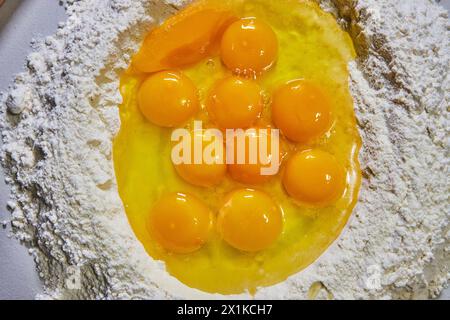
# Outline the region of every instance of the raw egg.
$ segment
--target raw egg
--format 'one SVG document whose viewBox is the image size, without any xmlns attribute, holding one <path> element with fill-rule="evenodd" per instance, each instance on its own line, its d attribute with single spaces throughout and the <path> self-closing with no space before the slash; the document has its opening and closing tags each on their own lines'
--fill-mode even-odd
<svg viewBox="0 0 450 320">
<path fill-rule="evenodd" d="M 331 128 L 332 122 L 331 106 L 329 100 L 318 86 L 304 80 L 294 80 L 278 88 L 273 97 L 272 108 L 272 116 L 275 124 L 287 138 L 295 142 L 307 142 L 320 137 L 324 134 Z"/>
<path fill-rule="evenodd" d="M 241 128 L 248 128 L 254 124 L 260 116 L 263 108 L 263 102 L 262 91 L 258 84 L 252 81 L 234 77 L 229 77 L 218 82 L 212 89 L 207 102 L 207 106 L 211 120 L 216 123 L 219 127 L 224 129 Z"/>
<path fill-rule="evenodd" d="M 232 24 L 224 33 L 221 44 L 221 56 L 224 63 L 230 70 L 237 74 L 253 76 L 258 75 L 271 68 L 276 63 L 278 52 L 278 41 L 276 35 L 270 26 L 263 21 L 255 18 L 244 18 Z"/>
<path fill-rule="evenodd" d="M 201 158 L 196 161 L 194 152 L 192 152 L 188 158 L 189 161 L 175 165 L 176 170 L 180 177 L 189 183 L 196 186 L 203 187 L 212 187 L 221 183 L 224 179 L 227 172 L 227 168 L 225 160 L 226 156 L 222 140 L 218 137 L 213 135 L 209 136 L 202 130 L 199 130 L 191 132 L 190 151 L 194 150 L 195 146 L 196 140 L 201 144 Z M 207 149 L 214 146 L 214 144 L 219 144 L 218 148 L 211 148 L 212 152 L 206 153 Z M 207 159 L 204 154 L 207 154 L 212 159 Z M 213 150 L 219 150 L 217 153 Z"/>
<path fill-rule="evenodd" d="M 296 154 L 288 161 L 283 176 L 283 183 L 289 195 L 301 203 L 308 206 L 328 206 L 342 196 L 346 185 L 346 176 L 344 168 L 339 164 L 333 156 L 325 152 L 318 150 L 307 150 Z"/>
<path fill-rule="evenodd" d="M 217 48 L 218 48 L 221 37 L 226 27 L 236 19 L 232 12 L 217 2 L 219 1 L 200 1 L 194 6 L 190 6 L 178 14 L 168 19 L 158 28 L 153 29 L 146 38 L 140 50 L 133 59 L 133 66 L 137 71 L 150 73 L 189 65 L 200 61 L 205 58 Z"/>
<path fill-rule="evenodd" d="M 255 293 L 259 288 L 274 285 L 301 271 L 315 261 L 340 235 L 357 201 L 361 177 L 358 156 L 361 145 L 349 85 L 347 65 L 356 57 L 350 36 L 342 30 L 332 15 L 323 11 L 314 0 L 203 0 L 194 2 L 149 31 L 136 55 L 132 59 L 129 69 L 122 74 L 120 90 L 124 100 L 120 107 L 121 129 L 114 143 L 114 162 L 119 192 L 132 228 L 151 258 L 163 262 L 168 273 L 188 287 L 211 293 L 228 294 Z M 197 150 L 201 160 L 211 151 L 211 137 L 204 132 L 215 129 L 217 139 L 222 138 L 227 162 L 174 163 L 173 151 L 177 143 L 173 141 L 174 133 L 183 130 L 203 143 Z M 245 142 L 251 135 L 258 151 L 266 151 L 266 158 L 254 153 L 252 145 Z M 237 132 L 244 133 L 244 144 L 230 143 L 238 141 Z M 212 152 L 210 159 L 223 160 L 223 154 Z M 264 140 L 264 131 L 277 130 L 278 135 L 267 134 Z M 202 121 L 203 130 L 195 130 L 197 121 Z M 193 147 L 194 143 L 189 137 L 184 145 Z M 265 147 L 259 148 L 259 141 L 266 141 Z"/>
<path fill-rule="evenodd" d="M 265 249 L 272 245 L 278 238 L 282 232 L 283 224 L 283 218 L 281 210 L 274 200 L 269 196 L 263 192 L 250 189 L 236 190 L 228 196 L 219 212 L 218 221 L 218 229 L 224 240 L 233 247 L 240 250 L 248 252 L 257 252 Z"/>
<path fill-rule="evenodd" d="M 162 71 L 151 76 L 143 82 L 138 93 L 138 102 L 140 110 L 147 119 L 154 124 L 164 127 L 173 127 L 182 125 L 189 119 L 199 111 L 200 107 L 197 90 L 194 84 L 190 79 L 179 72 L 169 71 Z"/>
<path fill-rule="evenodd" d="M 212 228 L 213 216 L 209 208 L 194 196 L 178 193 L 170 193 L 159 200 L 152 209 L 149 217 L 148 226 L 150 233 L 159 244 L 165 249 L 177 253 L 191 253 L 201 248 L 207 241 Z"/>
<path fill-rule="evenodd" d="M 272 134 L 270 128 L 254 128 L 250 130 L 247 130 L 244 134 L 235 136 L 232 143 L 227 144 L 228 151 L 232 150 L 231 154 L 232 160 L 228 167 L 230 175 L 235 181 L 246 184 L 254 185 L 263 183 L 269 181 L 272 177 L 278 173 L 281 160 L 281 154 L 279 146 L 274 149 Z M 261 169 L 274 167 L 272 174 L 265 174 Z"/>
</svg>

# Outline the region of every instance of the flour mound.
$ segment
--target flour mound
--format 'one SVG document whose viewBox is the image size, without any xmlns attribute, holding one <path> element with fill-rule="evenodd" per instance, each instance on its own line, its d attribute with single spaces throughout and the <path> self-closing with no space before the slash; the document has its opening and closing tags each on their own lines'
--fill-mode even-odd
<svg viewBox="0 0 450 320">
<path fill-rule="evenodd" d="M 118 76 L 127 66 L 147 30 L 176 11 L 184 1 L 121 0 L 77 1 L 66 1 L 69 18 L 54 35 L 37 43 L 35 51 L 28 56 L 25 72 L 17 76 L 10 91 L 1 96 L 2 163 L 13 195 L 9 204 L 13 234 L 28 246 L 35 260 L 45 291 L 41 298 L 95 299 L 158 298 L 223 298 L 186 287 L 165 272 L 163 264 L 150 258 L 132 232 L 118 194 L 112 159 L 112 142 L 120 127 L 118 108 L 121 102 Z M 447 111 L 450 91 L 448 68 L 450 64 L 448 14 L 432 1 L 416 0 L 413 5 L 395 0 L 330 0 L 320 2 L 325 9 L 331 11 L 352 36 L 359 54 L 358 60 L 350 65 L 352 91 L 364 145 L 361 156 L 364 179 L 360 199 L 347 228 L 340 238 L 318 261 L 302 272 L 275 286 L 261 289 L 256 298 L 287 299 L 322 298 L 369 298 L 404 299 L 436 297 L 449 282 L 448 134 L 449 116 Z"/>
</svg>

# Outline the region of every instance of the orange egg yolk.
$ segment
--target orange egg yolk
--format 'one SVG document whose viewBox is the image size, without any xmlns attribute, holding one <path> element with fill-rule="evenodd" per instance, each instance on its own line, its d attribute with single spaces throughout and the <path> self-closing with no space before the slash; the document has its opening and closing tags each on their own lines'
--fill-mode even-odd
<svg viewBox="0 0 450 320">
<path fill-rule="evenodd" d="M 207 106 L 211 120 L 223 129 L 244 128 L 248 128 L 253 125 L 261 114 L 263 107 L 262 90 L 255 82 L 234 77 L 230 77 L 220 81 L 215 85 L 211 92 L 207 102 Z"/>
<path fill-rule="evenodd" d="M 272 199 L 272 198 L 263 192 L 250 189 L 242 189 L 232 193 L 226 198 L 225 203 L 220 210 L 218 218 L 218 228 L 221 235 L 228 244 L 237 249 L 248 252 L 256 252 L 268 248 L 277 240 L 281 233 L 283 228 L 283 215 L 281 209 Z"/>
<path fill-rule="evenodd" d="M 261 170 L 264 168 L 270 167 L 275 160 L 273 157 L 278 156 L 278 165 L 281 160 L 281 153 L 278 147 L 277 153 L 273 153 L 273 139 L 270 129 L 258 129 L 247 130 L 244 137 L 235 136 L 233 144 L 227 143 L 228 155 L 230 158 L 230 151 L 234 163 L 228 165 L 228 171 L 233 179 L 241 183 L 253 185 L 260 184 L 269 181 L 274 175 L 263 175 Z M 266 138 L 266 150 L 261 149 L 261 140 Z M 239 160 L 240 155 L 245 158 L 243 162 Z M 251 157 L 256 157 L 255 161 L 251 161 Z M 274 173 L 275 175 L 279 170 L 279 166 Z M 257 147 L 252 149 L 252 144 Z M 262 156 L 263 153 L 265 157 Z"/>
<path fill-rule="evenodd" d="M 240 75 L 251 76 L 256 76 L 271 68 L 276 62 L 278 54 L 278 43 L 277 36 L 269 25 L 263 22 L 253 18 L 246 18 L 233 23 L 224 33 L 221 44 L 221 54 L 224 64 L 233 72 Z"/>
<path fill-rule="evenodd" d="M 182 125 L 200 110 L 200 106 L 197 89 L 192 81 L 181 73 L 172 71 L 163 71 L 150 76 L 141 86 L 138 93 L 138 105 L 145 118 L 154 124 L 163 127 L 173 127 Z"/>
<path fill-rule="evenodd" d="M 179 176 L 189 183 L 196 186 L 203 187 L 211 187 L 219 184 L 225 177 L 227 172 L 227 168 L 225 158 L 225 152 L 222 139 L 221 137 L 206 135 L 204 130 L 196 130 L 191 133 L 191 155 L 188 163 L 184 163 L 175 165 L 175 168 Z M 194 151 L 195 149 L 196 140 L 203 145 L 199 150 L 203 153 L 198 156 L 201 161 L 196 164 Z M 214 148 L 214 144 L 217 144 L 217 148 Z M 217 150 L 221 147 L 221 152 Z M 207 149 L 212 150 L 209 153 Z"/>
<path fill-rule="evenodd" d="M 320 88 L 310 82 L 302 80 L 294 80 L 281 87 L 274 93 L 272 107 L 272 118 L 274 123 L 282 132 L 287 138 L 295 142 L 299 142 L 303 143 L 308 142 L 325 134 L 332 127 L 332 121 L 331 106 L 327 98 Z"/>
<path fill-rule="evenodd" d="M 193 196 L 179 193 L 172 193 L 165 196 L 158 201 L 151 211 L 148 223 L 148 229 L 150 233 L 159 244 L 165 249 L 171 252 L 183 254 L 191 253 L 201 248 L 207 242 L 211 232 L 213 223 L 213 217 L 212 213 L 206 205 Z"/>
<path fill-rule="evenodd" d="M 226 28 L 236 19 L 232 13 L 225 9 L 211 6 L 200 1 L 199 3 L 188 7 L 182 11 L 168 19 L 159 27 L 152 30 L 146 38 L 140 50 L 133 60 L 133 66 L 137 71 L 151 73 L 169 69 L 173 69 L 185 66 L 199 62 L 219 48 L 220 44 L 220 40 Z"/>
<path fill-rule="evenodd" d="M 330 205 L 343 195 L 346 185 L 346 174 L 345 170 L 336 160 L 331 154 L 318 150 L 309 150 L 297 153 L 287 162 L 283 177 L 283 183 L 285 188 L 289 195 L 302 204 L 311 207 L 324 207 Z"/>
</svg>

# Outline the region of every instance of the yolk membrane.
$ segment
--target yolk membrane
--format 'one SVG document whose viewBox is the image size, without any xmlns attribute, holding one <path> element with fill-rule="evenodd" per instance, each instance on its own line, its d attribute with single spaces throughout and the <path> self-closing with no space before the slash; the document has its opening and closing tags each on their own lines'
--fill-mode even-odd
<svg viewBox="0 0 450 320">
<path fill-rule="evenodd" d="M 207 241 L 210 235 L 213 223 L 213 216 L 208 207 L 195 197 L 190 195 L 178 193 L 172 193 L 165 196 L 158 201 L 151 211 L 148 221 L 148 229 L 150 233 L 159 244 L 165 249 L 171 252 L 185 254 L 194 252 L 201 248 Z"/>
<path fill-rule="evenodd" d="M 199 62 L 218 49 L 221 37 L 225 29 L 236 19 L 230 11 L 221 7 L 219 3 L 210 4 L 205 1 L 198 1 L 197 5 L 190 6 L 168 19 L 159 27 L 152 30 L 146 38 L 140 50 L 133 59 L 133 67 L 140 72 L 150 73 L 182 67 Z"/>
<path fill-rule="evenodd" d="M 227 144 L 227 148 L 232 149 L 233 163 L 228 165 L 228 170 L 230 175 L 235 181 L 246 184 L 254 185 L 266 182 L 273 178 L 273 175 L 263 175 L 260 169 L 269 167 L 272 163 L 273 157 L 277 155 L 272 154 L 272 137 L 270 128 L 254 128 L 250 130 L 247 130 L 242 138 L 235 136 L 233 144 Z M 257 156 L 256 161 L 251 162 L 251 154 L 255 155 L 252 149 L 252 142 L 256 147 L 255 151 Z M 261 139 L 266 139 L 267 143 L 265 152 L 261 152 Z M 244 161 L 239 161 L 240 151 L 243 151 L 241 155 L 245 157 Z M 240 138 L 242 142 L 246 142 L 243 147 L 239 142 Z M 281 151 L 278 155 L 281 162 Z M 261 157 L 264 153 L 265 157 Z"/>
<path fill-rule="evenodd" d="M 200 110 L 200 106 L 198 98 L 197 88 L 191 80 L 180 72 L 172 71 L 163 71 L 150 76 L 140 87 L 138 95 L 138 103 L 141 111 L 148 121 L 162 127 L 174 127 L 182 125 Z"/>
<path fill-rule="evenodd" d="M 331 154 L 318 150 L 307 150 L 295 154 L 287 163 L 283 177 L 283 183 L 286 190 L 290 196 L 304 205 L 318 207 L 328 206 L 341 197 L 344 192 L 346 184 L 346 174 L 344 169 Z"/>
<path fill-rule="evenodd" d="M 219 232 L 225 241 L 233 247 L 246 252 L 256 252 L 268 248 L 277 240 L 281 233 L 283 228 L 283 215 L 281 209 L 272 199 L 272 198 L 263 192 L 250 189 L 242 189 L 234 192 L 227 196 L 225 203 L 220 210 L 218 218 L 218 228 Z"/>
<path fill-rule="evenodd" d="M 219 127 L 224 129 L 243 128 L 248 128 L 254 124 L 261 114 L 263 107 L 262 90 L 255 82 L 235 77 L 229 77 L 218 82 L 214 87 L 211 92 L 207 103 L 208 111 L 212 121 L 216 123 Z"/>
<path fill-rule="evenodd" d="M 304 80 L 293 80 L 282 86 L 274 93 L 272 105 L 272 117 L 275 124 L 289 140 L 296 142 L 309 142 L 314 139 L 320 137 L 328 131 L 332 125 L 331 106 L 327 97 L 318 86 Z"/>
<path fill-rule="evenodd" d="M 277 37 L 271 27 L 264 22 L 253 18 L 246 18 L 233 23 L 224 33 L 221 44 L 221 56 L 224 63 L 231 71 L 237 74 L 249 76 L 259 75 L 273 66 L 277 60 L 278 50 L 278 42 Z"/>
<path fill-rule="evenodd" d="M 195 130 L 190 134 L 191 139 L 190 143 L 191 147 L 190 163 L 183 163 L 174 166 L 179 176 L 183 178 L 187 182 L 193 185 L 201 187 L 212 187 L 221 183 L 225 177 L 227 172 L 227 168 L 225 160 L 225 153 L 222 138 L 206 135 L 204 130 Z M 196 138 L 202 145 L 200 149 L 202 153 L 196 156 L 200 157 L 200 163 L 195 163 L 195 142 Z M 215 151 L 207 152 L 210 147 L 212 151 L 215 144 L 221 144 L 221 148 L 222 152 L 217 154 Z M 219 150 L 219 148 L 215 148 L 215 150 Z M 206 155 L 210 159 L 205 158 Z"/>
</svg>

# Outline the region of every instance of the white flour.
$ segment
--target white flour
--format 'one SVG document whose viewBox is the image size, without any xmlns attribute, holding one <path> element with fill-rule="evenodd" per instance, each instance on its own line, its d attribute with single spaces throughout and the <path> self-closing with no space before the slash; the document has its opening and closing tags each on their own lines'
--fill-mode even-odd
<svg viewBox="0 0 450 320">
<path fill-rule="evenodd" d="M 166 1 L 133 0 L 68 1 L 68 18 L 55 35 L 38 43 L 37 48 L 28 58 L 26 71 L 18 76 L 11 91 L 0 99 L 3 146 L 3 163 L 13 195 L 9 205 L 14 235 L 29 246 L 45 287 L 45 298 L 207 298 L 212 296 L 185 287 L 166 273 L 162 264 L 149 258 L 131 230 L 118 195 L 112 160 L 112 141 L 120 126 L 118 109 L 121 99 L 118 89 L 118 75 L 127 65 L 148 27 L 173 12 L 182 1 Z M 346 230 L 340 238 L 315 264 L 281 284 L 259 290 L 257 298 L 291 299 L 304 298 L 419 298 L 436 297 L 449 282 L 449 154 L 448 143 L 450 83 L 448 74 L 450 62 L 449 42 L 450 36 L 447 13 L 433 2 L 425 0 L 406 1 L 388 0 L 335 0 L 322 2 L 323 7 L 336 13 L 341 24 L 350 30 L 360 55 L 358 62 L 351 65 L 351 85 L 364 146 L 361 156 L 364 180 L 359 203 Z"/>
</svg>

